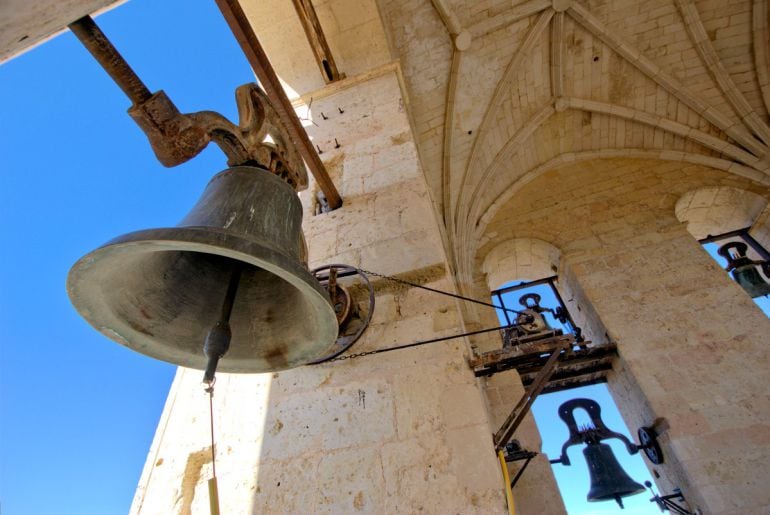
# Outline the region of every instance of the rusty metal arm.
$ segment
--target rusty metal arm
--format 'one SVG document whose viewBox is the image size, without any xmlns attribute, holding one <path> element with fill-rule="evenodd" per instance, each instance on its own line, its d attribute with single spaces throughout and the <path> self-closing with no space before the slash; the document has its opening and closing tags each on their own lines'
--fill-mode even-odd
<svg viewBox="0 0 770 515">
<path fill-rule="evenodd" d="M 239 116 L 239 124 L 235 125 L 222 115 L 211 111 L 183 114 L 163 91 L 152 93 L 136 74 L 92 19 L 88 15 L 72 23 L 69 28 L 129 98 L 133 104 L 127 111 L 147 136 L 158 160 L 165 166 L 171 167 L 188 161 L 199 153 L 212 141 L 218 145 L 227 157 L 229 166 L 260 164 L 285 180 L 296 189 L 302 189 L 307 186 L 307 178 L 301 158 L 293 146 L 287 143 L 291 138 L 285 126 L 263 92 L 253 83 L 240 86 L 235 93 Z M 273 143 L 265 142 L 267 134 L 271 136 Z"/>
<path fill-rule="evenodd" d="M 69 25 L 69 28 L 103 68 L 124 92 L 134 104 L 139 104 L 149 100 L 152 95 L 150 91 L 95 23 L 90 16 L 85 16 Z"/>
<path fill-rule="evenodd" d="M 556 368 L 558 359 L 562 351 L 568 348 L 569 343 L 566 339 L 558 342 L 548 360 L 541 370 L 529 389 L 524 394 L 516 406 L 508 416 L 500 428 L 495 434 L 493 438 L 494 443 L 497 450 L 503 449 L 525 417 L 536 398 L 547 384 L 548 380 Z"/>
<path fill-rule="evenodd" d="M 296 11 L 301 22 L 309 43 L 325 81 L 329 83 L 339 80 L 343 77 L 338 70 L 331 51 L 311 0 L 292 0 Z"/>
<path fill-rule="evenodd" d="M 336 209 L 342 205 L 342 199 L 327 172 L 324 165 L 312 145 L 277 77 L 246 16 L 237 0 L 215 0 L 219 8 L 247 58 L 278 115 L 285 125 L 291 141 L 296 147 L 327 199 L 332 209 Z"/>
</svg>

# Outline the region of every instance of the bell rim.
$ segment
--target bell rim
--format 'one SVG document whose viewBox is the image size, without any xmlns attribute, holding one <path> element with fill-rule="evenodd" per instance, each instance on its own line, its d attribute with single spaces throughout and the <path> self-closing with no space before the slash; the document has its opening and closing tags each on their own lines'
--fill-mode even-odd
<svg viewBox="0 0 770 515">
<path fill-rule="evenodd" d="M 216 227 L 193 226 L 147 229 L 127 233 L 113 239 L 83 256 L 71 268 L 67 277 L 66 288 L 70 301 L 81 316 L 93 327 L 106 337 L 135 352 L 179 366 L 201 370 L 205 368 L 206 361 L 201 350 L 200 359 L 186 361 L 181 359 L 172 361 L 161 353 L 147 352 L 147 348 L 132 344 L 129 339 L 104 325 L 92 313 L 99 311 L 91 309 L 95 302 L 83 290 L 84 278 L 95 263 L 113 254 L 129 251 L 137 252 L 148 248 L 154 251 L 181 251 L 200 252 L 229 258 L 255 266 L 271 272 L 287 272 L 288 275 L 278 274 L 287 282 L 304 293 L 310 293 L 311 303 L 319 314 L 319 321 L 324 317 L 334 323 L 316 324 L 319 329 L 327 329 L 328 335 L 320 335 L 319 342 L 329 338 L 328 343 L 318 355 L 299 362 L 290 362 L 284 367 L 273 367 L 244 366 L 239 363 L 231 363 L 226 354 L 219 363 L 218 371 L 228 373 L 253 373 L 274 372 L 311 364 L 319 357 L 325 356 L 334 349 L 338 335 L 336 315 L 326 292 L 311 273 L 295 260 L 266 242 L 242 237 Z M 212 233 L 216 235 L 217 241 L 211 242 Z"/>
</svg>

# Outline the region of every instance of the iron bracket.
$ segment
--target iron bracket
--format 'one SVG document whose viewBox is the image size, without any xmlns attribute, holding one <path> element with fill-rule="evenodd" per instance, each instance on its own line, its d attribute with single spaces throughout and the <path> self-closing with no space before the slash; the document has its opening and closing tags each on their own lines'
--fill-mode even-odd
<svg viewBox="0 0 770 515">
<path fill-rule="evenodd" d="M 506 463 L 511 462 L 525 460 L 522 466 L 511 481 L 511 488 L 513 489 L 515 485 L 523 474 L 532 459 L 538 455 L 538 452 L 528 451 L 522 448 L 518 440 L 513 440 L 505 445 L 504 456 Z"/>
<path fill-rule="evenodd" d="M 69 28 L 133 103 L 127 112 L 147 136 L 158 160 L 166 167 L 177 166 L 195 157 L 213 140 L 227 156 L 227 166 L 260 165 L 283 179 L 297 191 L 305 189 L 308 184 L 307 172 L 301 157 L 293 143 L 286 125 L 264 92 L 254 82 L 236 88 L 235 94 L 240 123 L 236 125 L 219 113 L 208 111 L 183 114 L 163 91 L 151 93 L 91 17 L 85 16 L 70 24 Z"/>
<path fill-rule="evenodd" d="M 688 509 L 673 501 L 687 502 L 679 488 L 675 488 L 672 494 L 664 495 L 655 494 L 652 490 L 652 483 L 649 481 L 645 481 L 644 485 L 655 495 L 649 500 L 657 504 L 661 511 L 670 511 L 679 515 L 693 515 L 697 512 L 689 511 Z"/>
<path fill-rule="evenodd" d="M 156 92 L 147 100 L 132 106 L 127 112 L 147 136 L 157 158 L 164 166 L 172 167 L 192 159 L 212 141 L 217 144 L 226 156 L 228 166 L 259 165 L 266 168 L 286 181 L 298 191 L 307 187 L 308 179 L 303 162 L 293 145 L 287 144 L 289 140 L 287 131 L 266 96 L 254 82 L 237 87 L 235 95 L 239 116 L 239 124 L 235 125 L 222 115 L 212 111 L 202 111 L 183 115 L 163 91 Z M 269 137 L 273 142 L 265 141 Z"/>
</svg>

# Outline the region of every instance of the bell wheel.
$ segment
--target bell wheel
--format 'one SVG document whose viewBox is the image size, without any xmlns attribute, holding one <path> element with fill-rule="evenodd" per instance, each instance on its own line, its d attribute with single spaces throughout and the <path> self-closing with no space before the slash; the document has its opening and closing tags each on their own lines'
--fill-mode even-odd
<svg viewBox="0 0 770 515">
<path fill-rule="evenodd" d="M 658 443 L 656 434 L 652 428 L 644 427 L 640 427 L 637 432 L 640 444 L 639 446 L 644 452 L 651 463 L 658 465 L 664 463 L 662 451 Z"/>
<path fill-rule="evenodd" d="M 352 266 L 340 264 L 329 264 L 314 269 L 310 271 L 329 294 L 339 327 L 338 337 L 331 351 L 311 364 L 317 364 L 334 358 L 349 348 L 358 340 L 369 325 L 374 310 L 375 302 L 374 290 L 366 274 Z"/>
</svg>

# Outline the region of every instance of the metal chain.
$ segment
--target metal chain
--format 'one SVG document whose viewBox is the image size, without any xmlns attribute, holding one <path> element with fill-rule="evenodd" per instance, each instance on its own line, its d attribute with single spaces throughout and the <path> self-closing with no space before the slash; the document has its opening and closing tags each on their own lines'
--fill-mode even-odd
<svg viewBox="0 0 770 515">
<path fill-rule="evenodd" d="M 343 355 L 327 360 L 327 362 L 336 361 L 341 361 L 378 353 L 378 352 L 382 352 L 385 350 L 375 350 L 371 351 L 367 351 L 358 353 L 349 354 L 347 355 Z"/>
<path fill-rule="evenodd" d="M 362 273 L 375 276 L 398 283 L 425 290 L 458 299 L 478 304 L 511 313 L 519 314 L 523 314 L 525 312 L 495 305 L 490 303 L 440 290 L 431 288 L 404 280 L 399 278 L 362 269 L 357 269 Z"/>
</svg>

